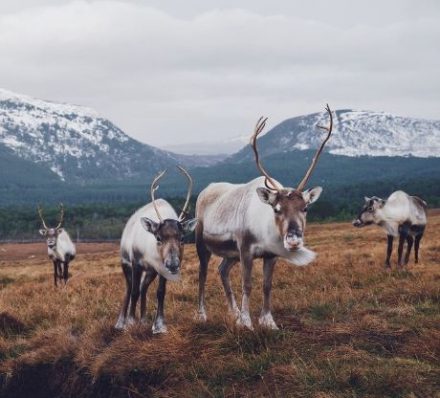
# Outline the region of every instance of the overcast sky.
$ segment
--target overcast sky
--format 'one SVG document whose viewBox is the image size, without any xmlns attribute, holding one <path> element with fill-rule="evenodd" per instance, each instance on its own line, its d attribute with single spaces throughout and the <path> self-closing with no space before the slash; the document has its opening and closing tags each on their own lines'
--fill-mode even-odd
<svg viewBox="0 0 440 398">
<path fill-rule="evenodd" d="M 45 99 L 90 106 L 114 122 L 128 134 L 144 142 L 163 147 L 182 142 L 209 141 L 247 135 L 260 114 L 269 116 L 269 127 L 289 117 L 322 110 L 327 101 L 333 109 L 348 108 L 386 111 L 405 116 L 440 119 L 440 0 L 372 0 L 364 2 L 348 0 L 284 1 L 251 0 L 245 1 L 170 0 L 140 1 L 0 0 L 0 87 Z"/>
</svg>

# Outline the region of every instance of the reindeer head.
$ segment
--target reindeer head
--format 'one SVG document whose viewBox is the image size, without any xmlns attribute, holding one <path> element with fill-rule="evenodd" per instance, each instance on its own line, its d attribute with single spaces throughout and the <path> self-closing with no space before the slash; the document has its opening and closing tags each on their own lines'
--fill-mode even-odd
<svg viewBox="0 0 440 398">
<path fill-rule="evenodd" d="M 386 201 L 373 195 L 371 198 L 365 197 L 365 203 L 360 212 L 357 218 L 352 222 L 353 226 L 358 227 L 362 227 L 373 224 L 378 224 L 380 221 L 378 217 L 378 210 L 382 209 L 386 202 Z"/>
<path fill-rule="evenodd" d="M 159 222 L 156 222 L 146 217 L 141 218 L 141 223 L 146 230 L 155 236 L 157 244 L 157 250 L 164 266 L 171 274 L 176 274 L 179 272 L 183 254 L 184 239 L 186 235 L 194 231 L 197 223 L 197 219 L 191 219 L 184 221 L 191 194 L 193 183 L 192 179 L 188 172 L 183 168 L 178 166 L 179 170 L 188 178 L 189 184 L 186 201 L 178 219 L 163 219 L 156 204 L 154 194 L 158 187 L 157 182 L 162 178 L 166 171 L 161 172 L 153 181 L 151 187 L 151 193 L 152 203 L 155 209 Z"/>
<path fill-rule="evenodd" d="M 262 202 L 269 205 L 273 208 L 275 222 L 278 228 L 279 233 L 283 241 L 284 248 L 289 251 L 294 251 L 302 248 L 304 243 L 303 239 L 306 226 L 306 218 L 308 206 L 316 201 L 322 192 L 322 188 L 318 186 L 312 189 L 304 190 L 306 184 L 326 143 L 330 137 L 333 126 L 333 120 L 331 111 L 328 105 L 326 109 L 330 117 L 330 123 L 329 127 L 317 126 L 327 131 L 327 135 L 315 155 L 310 166 L 300 184 L 295 188 L 286 188 L 275 182 L 265 170 L 260 162 L 256 142 L 258 136 L 264 128 L 267 118 L 260 118 L 255 128 L 254 133 L 251 138 L 251 145 L 253 149 L 257 166 L 261 173 L 265 178 L 265 187 L 257 188 L 257 194 Z"/>
<path fill-rule="evenodd" d="M 42 206 L 38 206 L 38 213 L 40 218 L 42 222 L 43 228 L 39 230 L 40 235 L 46 238 L 47 245 L 51 250 L 56 250 L 57 239 L 59 234 L 63 232 L 62 226 L 64 215 L 64 208 L 62 203 L 60 203 L 60 213 L 59 222 L 57 226 L 53 228 L 47 226 L 43 217 L 43 211 L 41 207 Z"/>
</svg>

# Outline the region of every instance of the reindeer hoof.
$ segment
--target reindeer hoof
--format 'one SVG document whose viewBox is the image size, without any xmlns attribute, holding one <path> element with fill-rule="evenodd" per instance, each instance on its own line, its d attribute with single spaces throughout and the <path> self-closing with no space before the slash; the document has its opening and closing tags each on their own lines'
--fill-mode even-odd
<svg viewBox="0 0 440 398">
<path fill-rule="evenodd" d="M 271 313 L 266 313 L 268 314 L 261 315 L 259 319 L 259 325 L 264 328 L 266 328 L 272 330 L 280 330 L 274 321 Z"/>
<path fill-rule="evenodd" d="M 168 329 L 162 319 L 158 320 L 157 320 L 153 323 L 153 327 L 151 329 L 153 332 L 153 334 L 158 334 L 167 333 L 168 331 Z"/>
<path fill-rule="evenodd" d="M 131 317 L 128 317 L 126 320 L 124 327 L 124 329 L 126 329 L 135 324 L 136 322 L 135 318 Z"/>
<path fill-rule="evenodd" d="M 236 308 L 230 308 L 229 311 L 230 315 L 234 318 L 232 319 L 238 320 L 240 317 L 241 313 L 238 307 L 234 307 Z"/>
<path fill-rule="evenodd" d="M 197 311 L 195 315 L 194 316 L 194 320 L 198 322 L 206 322 L 207 320 L 207 316 L 205 311 Z"/>
<path fill-rule="evenodd" d="M 250 316 L 246 313 L 240 313 L 240 314 L 236 322 L 236 325 L 240 327 L 245 327 L 252 331 L 254 330 Z"/>
<path fill-rule="evenodd" d="M 123 330 L 125 329 L 125 325 L 124 321 L 122 321 L 118 320 L 114 327 L 117 330 Z"/>
</svg>

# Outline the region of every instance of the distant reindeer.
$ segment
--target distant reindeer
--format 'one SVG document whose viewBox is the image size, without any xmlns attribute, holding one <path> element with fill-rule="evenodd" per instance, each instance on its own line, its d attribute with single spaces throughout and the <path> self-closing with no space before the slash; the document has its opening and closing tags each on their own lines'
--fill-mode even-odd
<svg viewBox="0 0 440 398">
<path fill-rule="evenodd" d="M 75 257 L 76 253 L 76 249 L 66 230 L 62 226 L 64 218 L 64 208 L 62 204 L 60 204 L 60 216 L 58 225 L 54 228 L 47 227 L 47 226 L 43 217 L 43 209 L 38 205 L 38 213 L 42 222 L 43 228 L 39 230 L 40 235 L 46 238 L 49 258 L 53 261 L 54 271 L 54 284 L 57 286 L 58 279 L 63 280 L 66 285 L 69 275 L 68 271 L 69 269 L 69 264 Z"/>
<path fill-rule="evenodd" d="M 381 226 L 387 234 L 388 239 L 387 254 L 385 265 L 388 269 L 390 266 L 390 259 L 392 252 L 394 237 L 399 236 L 398 257 L 398 267 L 402 267 L 408 264 L 411 249 L 414 241 L 415 257 L 415 263 L 418 263 L 419 245 L 424 233 L 427 221 L 426 211 L 427 203 L 423 200 L 416 196 L 411 196 L 402 191 L 396 191 L 389 196 L 387 200 L 384 200 L 375 196 L 371 197 L 365 197 L 365 204 L 361 210 L 356 220 L 352 221 L 355 227 L 363 227 L 367 225 L 375 224 Z M 405 239 L 407 243 L 407 249 L 404 258 L 402 256 Z"/>
<path fill-rule="evenodd" d="M 124 229 L 121 240 L 121 263 L 126 282 L 126 293 L 115 329 L 122 329 L 135 322 L 136 305 L 140 294 L 141 298 L 140 313 L 142 322 L 146 322 L 146 297 L 148 288 L 159 273 L 159 283 L 157 291 L 157 310 L 152 329 L 153 333 L 165 333 L 167 329 L 164 320 L 164 302 L 167 280 L 174 281 L 180 279 L 180 270 L 183 253 L 184 236 L 193 231 L 197 223 L 197 219 L 184 220 L 191 195 L 193 182 L 191 177 L 185 169 L 178 166 L 181 172 L 188 178 L 189 186 L 185 204 L 179 216 L 168 202 L 162 199 L 155 199 L 154 194 L 158 187 L 158 181 L 165 175 L 166 170 L 158 174 L 151 184 L 151 202 L 138 210 L 130 217 Z"/>
<path fill-rule="evenodd" d="M 216 183 L 211 184 L 200 193 L 196 206 L 196 216 L 199 222 L 196 228 L 196 248 L 200 260 L 199 281 L 199 297 L 198 318 L 206 321 L 205 296 L 205 287 L 208 263 L 212 253 L 223 258 L 219 270 L 230 312 L 237 318 L 237 324 L 253 329 L 249 308 L 249 303 L 252 285 L 251 276 L 254 258 L 262 258 L 264 275 L 263 290 L 263 306 L 259 320 L 259 325 L 272 329 L 278 329 L 271 313 L 271 300 L 272 278 L 277 257 L 281 257 L 296 265 L 305 266 L 315 259 L 315 253 L 304 246 L 304 236 L 306 224 L 306 216 L 309 205 L 318 199 L 322 191 L 321 187 L 303 190 L 332 131 L 333 123 L 331 111 L 327 104 L 326 110 L 330 118 L 330 127 L 317 126 L 327 131 L 327 135 L 316 153 L 308 170 L 297 188 L 284 187 L 266 172 L 260 162 L 256 143 L 257 137 L 263 130 L 267 119 L 260 118 L 251 137 L 251 142 L 257 166 L 263 177 L 257 178 L 245 184 Z M 229 274 L 232 266 L 240 260 L 242 285 L 242 303 L 240 312 L 231 288 Z"/>
</svg>

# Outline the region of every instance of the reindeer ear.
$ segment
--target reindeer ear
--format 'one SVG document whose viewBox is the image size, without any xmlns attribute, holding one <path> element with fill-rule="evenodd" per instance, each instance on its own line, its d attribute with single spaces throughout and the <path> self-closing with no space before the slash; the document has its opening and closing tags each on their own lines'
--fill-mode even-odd
<svg viewBox="0 0 440 398">
<path fill-rule="evenodd" d="M 181 224 L 184 232 L 184 234 L 188 234 L 194 231 L 195 228 L 198 222 L 198 220 L 197 218 L 193 218 L 184 222 Z"/>
<path fill-rule="evenodd" d="M 142 217 L 140 220 L 142 225 L 146 231 L 151 233 L 154 234 L 157 232 L 159 224 L 152 220 L 146 217 Z"/>
<path fill-rule="evenodd" d="M 263 187 L 260 187 L 256 189 L 258 196 L 263 203 L 268 204 L 272 206 L 276 203 L 277 197 L 277 193 Z"/>
<path fill-rule="evenodd" d="M 307 205 L 314 203 L 320 196 L 322 192 L 322 187 L 318 186 L 319 187 L 315 187 L 302 192 L 303 198 L 305 201 Z"/>
<path fill-rule="evenodd" d="M 61 234 L 62 233 L 64 229 L 62 228 L 58 228 L 56 231 L 57 235 Z"/>
<path fill-rule="evenodd" d="M 372 198 L 370 198 L 366 196 L 365 195 L 364 199 L 366 203 L 369 203 L 371 199 Z"/>
<path fill-rule="evenodd" d="M 45 229 L 39 229 L 40 236 L 41 234 L 43 237 L 47 235 L 47 230 Z"/>
</svg>

